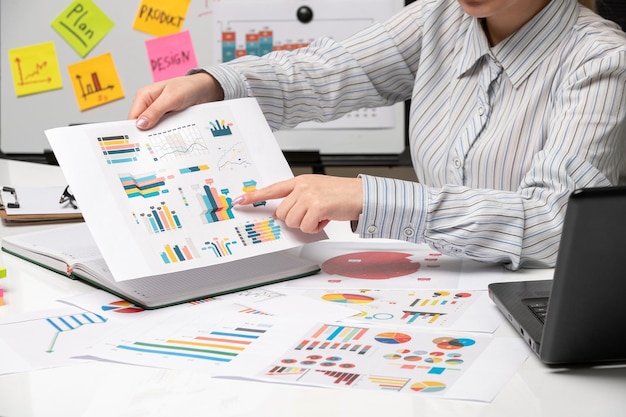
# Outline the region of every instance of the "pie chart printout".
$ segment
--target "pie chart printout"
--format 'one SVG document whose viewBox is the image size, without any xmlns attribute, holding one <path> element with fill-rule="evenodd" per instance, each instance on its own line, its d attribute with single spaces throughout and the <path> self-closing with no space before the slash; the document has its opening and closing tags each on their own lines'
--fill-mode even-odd
<svg viewBox="0 0 626 417">
<path fill-rule="evenodd" d="M 407 334 L 394 332 L 384 332 L 375 336 L 375 340 L 381 343 L 388 344 L 397 344 L 406 343 L 411 341 L 411 336 Z"/>
<path fill-rule="evenodd" d="M 420 262 L 414 262 L 409 259 L 412 255 L 408 253 L 396 252 L 374 251 L 366 251 L 346 254 L 331 258 L 324 262 L 321 267 L 323 272 L 333 275 L 338 275 L 346 277 L 375 280 L 384 280 L 408 275 L 416 273 L 420 268 Z"/>
<path fill-rule="evenodd" d="M 374 302 L 374 298 L 369 296 L 359 294 L 339 293 L 326 294 L 321 298 L 326 301 L 349 304 L 366 304 Z"/>
</svg>

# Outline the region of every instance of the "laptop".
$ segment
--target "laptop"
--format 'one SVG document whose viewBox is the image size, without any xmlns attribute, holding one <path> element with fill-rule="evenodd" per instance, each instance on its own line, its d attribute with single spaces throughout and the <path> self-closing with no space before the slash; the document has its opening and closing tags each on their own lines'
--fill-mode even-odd
<svg viewBox="0 0 626 417">
<path fill-rule="evenodd" d="M 545 364 L 552 365 L 591 365 L 626 362 L 626 302 L 626 186 L 587 188 L 574 191 L 569 198 L 553 280 L 491 283 L 488 288 L 490 297 L 508 320 Z"/>
</svg>

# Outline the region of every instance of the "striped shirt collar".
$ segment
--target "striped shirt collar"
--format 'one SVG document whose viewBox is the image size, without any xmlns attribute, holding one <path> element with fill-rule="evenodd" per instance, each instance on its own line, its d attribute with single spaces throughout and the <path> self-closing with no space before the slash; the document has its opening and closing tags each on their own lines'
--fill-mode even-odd
<svg viewBox="0 0 626 417">
<path fill-rule="evenodd" d="M 456 47 L 461 49 L 458 73 L 458 77 L 463 77 L 484 55 L 491 55 L 500 63 L 515 89 L 534 71 L 537 66 L 551 54 L 561 41 L 566 37 L 577 20 L 580 8 L 577 1 L 569 0 L 552 0 L 542 11 L 515 33 L 491 49 L 479 19 L 465 15 L 464 24 L 468 29 L 459 31 L 460 35 Z"/>
</svg>

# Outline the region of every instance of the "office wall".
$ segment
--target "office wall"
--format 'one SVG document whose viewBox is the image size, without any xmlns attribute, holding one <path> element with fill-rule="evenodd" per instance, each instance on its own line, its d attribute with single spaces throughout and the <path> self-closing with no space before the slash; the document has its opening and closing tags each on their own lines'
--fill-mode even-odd
<svg viewBox="0 0 626 417">
<path fill-rule="evenodd" d="M 1 30 L 0 41 L 2 64 L 0 71 L 1 95 L 0 110 L 1 114 L 0 151 L 6 154 L 38 154 L 49 148 L 44 133 L 45 129 L 72 124 L 126 119 L 135 90 L 153 81 L 145 43 L 155 37 L 131 28 L 142 0 L 92 0 L 114 23 L 114 27 L 85 57 L 81 57 L 51 26 L 51 22 L 67 7 L 72 4 L 72 0 L 1 0 L 0 5 Z M 278 140 L 285 150 L 318 150 L 324 154 L 398 154 L 405 148 L 405 127 L 403 103 L 393 108 L 390 123 L 382 128 L 359 128 L 355 126 L 330 128 L 316 126 L 277 133 Z M 224 0 L 218 1 L 191 0 L 182 29 L 190 32 L 196 56 L 201 66 L 216 63 L 215 49 L 219 46 L 216 36 L 214 6 L 234 2 L 255 4 L 268 3 L 266 10 L 282 20 L 289 20 L 295 32 L 299 31 L 295 12 L 303 3 L 295 0 Z M 112 55 L 124 92 L 124 98 L 87 110 L 80 111 L 71 83 L 67 67 L 75 63 L 107 53 Z M 8 54 L 9 50 L 51 41 L 54 43 L 62 80 L 62 87 L 54 90 L 17 97 Z M 315 11 L 314 20 L 306 26 L 307 36 L 316 31 L 321 35 L 338 36 L 324 32 L 329 28 L 328 22 L 335 21 L 335 28 L 345 27 L 338 16 L 367 17 L 367 7 L 363 7 L 363 0 L 311 0 L 306 3 Z M 401 0 L 374 0 L 380 2 L 389 2 L 391 11 L 399 10 L 405 3 Z M 364 24 L 373 19 L 382 19 L 387 16 L 371 16 L 361 20 Z"/>
</svg>

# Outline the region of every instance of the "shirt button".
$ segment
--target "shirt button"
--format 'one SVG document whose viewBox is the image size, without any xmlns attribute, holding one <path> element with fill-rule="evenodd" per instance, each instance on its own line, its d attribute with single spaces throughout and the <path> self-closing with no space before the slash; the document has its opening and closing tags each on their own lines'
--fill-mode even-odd
<svg viewBox="0 0 626 417">
<path fill-rule="evenodd" d="M 408 227 L 404 229 L 403 232 L 406 237 L 412 237 L 414 234 L 415 233 L 413 229 L 409 227 Z"/>
<path fill-rule="evenodd" d="M 457 158 L 456 157 L 453 161 L 454 167 L 458 169 L 459 168 L 461 168 L 462 164 L 461 160 Z"/>
<path fill-rule="evenodd" d="M 371 225 L 367 227 L 367 233 L 372 234 L 376 233 L 377 231 L 377 227 L 375 225 Z"/>
<path fill-rule="evenodd" d="M 478 110 L 478 112 L 480 116 L 484 115 L 485 111 L 483 107 L 479 107 Z"/>
</svg>

